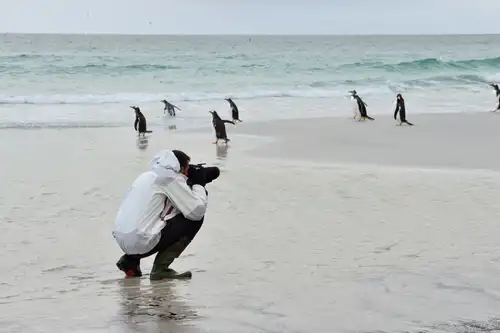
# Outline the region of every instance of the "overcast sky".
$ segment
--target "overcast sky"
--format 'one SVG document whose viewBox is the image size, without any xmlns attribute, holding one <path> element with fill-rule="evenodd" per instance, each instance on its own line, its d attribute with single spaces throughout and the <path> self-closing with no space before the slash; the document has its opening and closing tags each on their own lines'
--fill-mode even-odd
<svg viewBox="0 0 500 333">
<path fill-rule="evenodd" d="M 301 0 L 83 0 L 0 0 L 0 32 L 80 33 L 166 34 L 371 34 L 500 33 L 500 0 Z"/>
</svg>

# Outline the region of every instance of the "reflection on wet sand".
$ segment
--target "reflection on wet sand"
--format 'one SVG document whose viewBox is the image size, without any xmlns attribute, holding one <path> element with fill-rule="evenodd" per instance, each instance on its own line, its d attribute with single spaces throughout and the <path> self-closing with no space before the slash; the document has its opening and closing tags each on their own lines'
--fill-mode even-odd
<svg viewBox="0 0 500 333">
<path fill-rule="evenodd" d="M 228 154 L 228 150 L 229 146 L 224 144 L 225 145 L 216 145 L 216 153 L 217 159 L 226 159 Z"/>
<path fill-rule="evenodd" d="M 171 131 L 178 129 L 175 123 L 176 119 L 168 115 L 164 115 L 163 118 L 163 125 L 164 129 L 167 129 Z"/>
<path fill-rule="evenodd" d="M 144 150 L 148 147 L 149 142 L 147 137 L 138 137 L 136 141 L 136 144 L 139 149 Z"/>
<path fill-rule="evenodd" d="M 175 282 L 169 281 L 164 281 L 152 282 L 147 279 L 124 279 L 119 281 L 121 301 L 120 300 L 121 309 L 120 314 L 123 318 L 123 326 L 124 332 L 136 333 L 137 332 L 178 332 L 185 333 L 198 332 L 192 327 L 188 326 L 187 321 L 196 319 L 197 315 L 195 311 L 182 301 L 175 293 Z"/>
</svg>

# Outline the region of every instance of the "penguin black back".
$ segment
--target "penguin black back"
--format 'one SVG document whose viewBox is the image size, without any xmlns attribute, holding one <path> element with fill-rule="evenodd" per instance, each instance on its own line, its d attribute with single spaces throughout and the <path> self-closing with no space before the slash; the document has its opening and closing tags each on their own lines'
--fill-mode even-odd
<svg viewBox="0 0 500 333">
<path fill-rule="evenodd" d="M 495 83 L 490 83 L 489 85 L 494 89 L 496 96 L 498 100 L 498 103 L 496 109 L 491 112 L 495 112 L 500 110 L 500 87 Z"/>
<path fill-rule="evenodd" d="M 354 95 L 354 99 L 355 98 L 358 105 L 359 110 L 362 117 L 366 117 L 366 109 L 365 105 L 363 101 L 358 95 Z"/>
<path fill-rule="evenodd" d="M 214 128 L 215 129 L 217 125 L 218 122 L 223 120 L 221 118 L 215 110 L 212 111 L 208 112 L 211 113 L 212 117 L 212 124 Z"/>
<path fill-rule="evenodd" d="M 498 97 L 498 102 L 497 106 L 495 110 L 492 111 L 495 112 L 500 110 L 500 87 L 496 84 L 489 84 L 494 88 L 496 95 L 497 99 Z"/>
<path fill-rule="evenodd" d="M 138 132 L 139 136 L 140 134 L 151 133 L 152 131 L 147 130 L 147 122 L 145 117 L 142 112 L 141 112 L 139 107 L 133 106 L 129 107 L 132 108 L 135 112 L 135 116 L 136 116 L 134 124 L 134 129 Z"/>
<path fill-rule="evenodd" d="M 493 87 L 496 93 L 496 96 L 499 97 L 500 95 L 500 86 L 499 88 L 498 84 L 490 84 L 491 87 Z"/>
<path fill-rule="evenodd" d="M 405 103 L 404 99 L 400 93 L 398 93 L 396 97 L 396 101 L 397 105 L 400 109 L 405 110 Z"/>
<path fill-rule="evenodd" d="M 361 116 L 359 121 L 367 119 L 372 120 L 374 120 L 375 119 L 367 115 L 367 111 L 366 107 L 367 105 L 359 96 L 355 90 L 353 90 L 352 92 L 351 90 L 352 97 L 356 100 L 360 114 L 360 116 Z"/>
<path fill-rule="evenodd" d="M 165 100 L 162 100 L 162 101 L 164 104 L 164 111 L 168 111 L 169 115 L 172 116 L 176 116 L 176 111 L 174 110 L 181 110 L 178 107 Z"/>
<path fill-rule="evenodd" d="M 223 120 L 214 109 L 213 111 L 209 111 L 209 112 L 212 116 L 212 124 L 214 128 L 215 132 L 216 140 L 214 143 L 216 144 L 220 139 L 224 140 L 226 144 L 231 140 L 227 137 L 226 126 L 225 128 L 225 123 L 230 123 L 234 125 L 235 124 L 233 121 L 227 120 Z"/>
<path fill-rule="evenodd" d="M 400 119 L 400 124 L 398 125 L 402 125 L 404 123 L 408 124 L 409 126 L 413 126 L 413 124 L 407 121 L 406 118 L 406 107 L 404 99 L 401 94 L 397 94 L 396 99 L 396 108 L 394 114 L 394 118 L 396 121 L 397 117 L 398 112 L 399 113 Z"/>
<path fill-rule="evenodd" d="M 239 118 L 239 111 L 237 106 L 231 98 L 226 98 L 228 99 L 225 99 L 229 104 L 231 108 L 232 117 L 233 121 L 237 121 L 242 122 Z"/>
</svg>

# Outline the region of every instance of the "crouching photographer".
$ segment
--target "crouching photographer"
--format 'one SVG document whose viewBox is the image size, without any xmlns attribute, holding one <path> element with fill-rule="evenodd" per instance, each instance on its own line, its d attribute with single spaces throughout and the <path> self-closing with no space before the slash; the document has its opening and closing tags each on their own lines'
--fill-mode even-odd
<svg viewBox="0 0 500 333">
<path fill-rule="evenodd" d="M 189 271 L 179 273 L 170 268 L 171 264 L 185 249 L 191 242 L 202 226 L 208 202 L 208 193 L 205 188 L 206 185 L 219 177 L 221 171 L 216 167 L 205 167 L 201 164 L 195 165 L 190 164 L 190 157 L 182 151 L 176 150 L 164 150 L 155 155 L 150 164 L 150 170 L 143 173 L 134 181 L 120 207 L 116 217 L 113 235 L 124 254 L 115 265 L 129 277 L 141 277 L 140 259 L 156 254 L 154 262 L 149 279 L 156 280 L 167 278 L 190 278 L 193 274 Z"/>
</svg>

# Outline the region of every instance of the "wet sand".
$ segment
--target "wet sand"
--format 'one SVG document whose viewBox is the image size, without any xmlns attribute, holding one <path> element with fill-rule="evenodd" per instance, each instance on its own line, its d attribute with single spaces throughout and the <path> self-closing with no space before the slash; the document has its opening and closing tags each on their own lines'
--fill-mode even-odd
<svg viewBox="0 0 500 333">
<path fill-rule="evenodd" d="M 273 122 L 251 123 L 238 126 L 238 133 L 248 133 L 274 137 L 278 139 L 272 144 L 259 149 L 254 155 L 283 159 L 306 160 L 331 163 L 395 166 L 411 168 L 418 167 L 437 169 L 477 169 L 500 170 L 500 156 L 497 152 L 500 145 L 500 113 L 480 113 L 430 114 L 409 115 L 408 119 L 415 126 L 399 125 L 389 116 L 376 116 L 375 121 L 357 122 L 353 119 L 341 118 L 296 119 Z"/>
<path fill-rule="evenodd" d="M 0 217 L 3 228 L 0 238 L 4 254 L 0 287 L 0 332 L 270 332 L 385 332 L 425 330 L 429 332 L 484 332 L 500 328 L 493 320 L 500 312 L 500 282 L 498 278 L 500 217 L 500 164 L 492 147 L 499 144 L 498 118 L 490 114 L 458 115 L 446 116 L 420 116 L 409 119 L 417 124 L 414 128 L 401 128 L 388 121 L 356 124 L 347 119 L 296 121 L 282 121 L 271 124 L 240 124 L 229 130 L 232 140 L 229 148 L 213 146 L 211 132 L 165 132 L 155 129 L 146 149 L 139 149 L 131 129 L 0 130 L 0 143 L 3 154 L 2 172 L 4 184 L 0 192 Z M 197 161 L 220 165 L 222 176 L 209 187 L 210 205 L 204 226 L 189 248 L 172 266 L 178 270 L 192 269 L 193 280 L 151 283 L 148 278 L 125 280 L 114 264 L 121 254 L 111 235 L 112 222 L 124 193 L 158 149 L 182 148 Z M 153 258 L 142 261 L 143 272 L 149 273 Z M 275 131 L 276 138 L 263 138 Z M 391 157 L 395 149 L 400 157 Z"/>
</svg>

